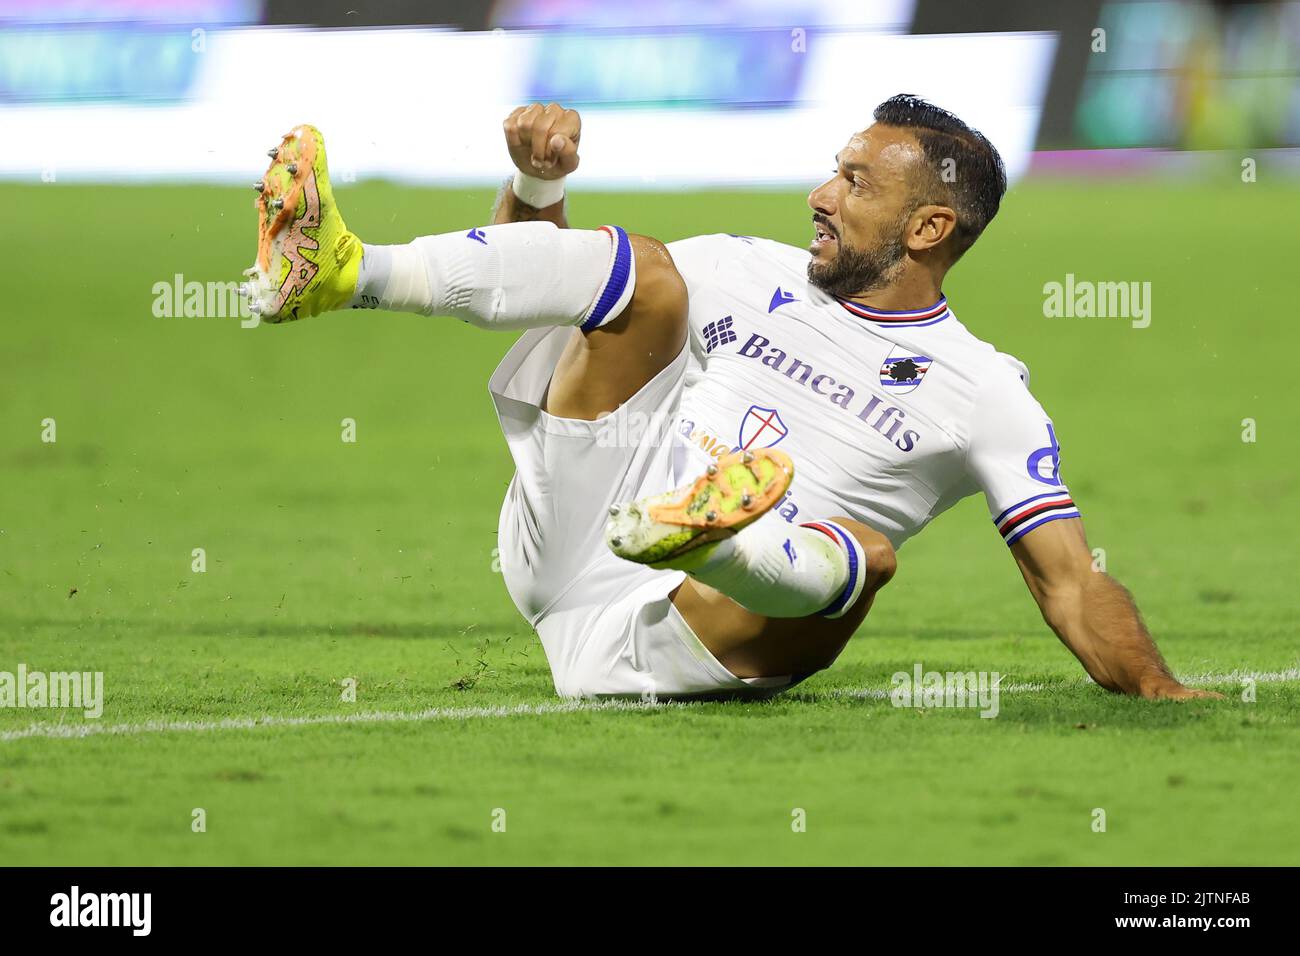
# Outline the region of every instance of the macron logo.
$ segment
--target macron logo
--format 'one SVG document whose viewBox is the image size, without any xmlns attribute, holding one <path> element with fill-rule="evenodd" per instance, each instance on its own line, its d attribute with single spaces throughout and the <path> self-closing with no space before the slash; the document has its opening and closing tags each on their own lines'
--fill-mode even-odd
<svg viewBox="0 0 1300 956">
<path fill-rule="evenodd" d="M 50 925 L 56 927 L 131 927 L 135 936 L 149 936 L 151 929 L 151 893 L 93 893 L 81 894 L 78 886 L 72 885 L 70 893 L 57 893 L 51 897 Z"/>
<path fill-rule="evenodd" d="M 792 293 L 784 292 L 778 285 L 770 301 L 768 311 L 769 314 L 781 306 L 793 302 L 798 301 Z"/>
<path fill-rule="evenodd" d="M 710 353 L 719 346 L 737 341 L 736 333 L 732 330 L 733 322 L 732 316 L 726 316 L 714 322 L 710 322 L 703 327 L 702 332 L 706 353 Z"/>
<path fill-rule="evenodd" d="M 466 233 L 466 237 L 472 240 L 477 241 L 485 245 L 487 244 L 486 236 L 482 229 L 475 227 L 470 230 Z"/>
</svg>

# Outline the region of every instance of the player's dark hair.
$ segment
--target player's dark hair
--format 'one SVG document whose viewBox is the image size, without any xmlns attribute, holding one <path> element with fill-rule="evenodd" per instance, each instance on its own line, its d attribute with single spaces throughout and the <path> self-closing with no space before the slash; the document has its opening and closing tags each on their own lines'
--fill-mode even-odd
<svg viewBox="0 0 1300 956">
<path fill-rule="evenodd" d="M 929 173 L 927 181 L 918 185 L 918 204 L 937 203 L 950 206 L 957 214 L 954 236 L 954 261 L 972 245 L 996 214 L 1007 187 L 1005 167 L 998 151 L 983 134 L 969 126 L 955 115 L 913 94 L 898 94 L 881 103 L 874 112 L 875 122 L 911 130 L 921 146 Z"/>
</svg>

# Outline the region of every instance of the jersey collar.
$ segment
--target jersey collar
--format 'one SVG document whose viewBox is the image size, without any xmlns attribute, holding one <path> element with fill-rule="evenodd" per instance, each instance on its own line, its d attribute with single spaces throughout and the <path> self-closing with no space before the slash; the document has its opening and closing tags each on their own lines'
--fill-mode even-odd
<svg viewBox="0 0 1300 956">
<path fill-rule="evenodd" d="M 850 313 L 860 318 L 894 327 L 919 327 L 937 324 L 952 315 L 948 307 L 946 296 L 942 296 L 935 304 L 925 309 L 901 311 L 881 310 L 844 299 L 836 299 Z"/>
</svg>

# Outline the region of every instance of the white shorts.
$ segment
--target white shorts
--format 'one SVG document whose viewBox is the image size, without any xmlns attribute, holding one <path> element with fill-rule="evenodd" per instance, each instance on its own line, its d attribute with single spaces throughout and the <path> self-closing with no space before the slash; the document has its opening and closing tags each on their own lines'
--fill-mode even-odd
<svg viewBox="0 0 1300 956">
<path fill-rule="evenodd" d="M 555 417 L 540 408 L 557 363 L 574 329 L 564 328 L 529 330 L 517 341 L 491 377 L 489 387 L 516 469 L 501 510 L 498 547 L 506 586 L 520 612 L 540 636 L 558 694 L 565 697 L 613 696 L 641 698 L 771 696 L 791 684 L 788 678 L 739 679 L 722 666 L 699 640 L 668 598 L 685 577 L 683 572 L 652 569 L 614 557 L 603 541 L 609 505 L 672 489 L 700 473 L 712 458 L 679 434 L 677 412 L 688 359 L 687 348 L 616 411 L 593 422 Z"/>
</svg>

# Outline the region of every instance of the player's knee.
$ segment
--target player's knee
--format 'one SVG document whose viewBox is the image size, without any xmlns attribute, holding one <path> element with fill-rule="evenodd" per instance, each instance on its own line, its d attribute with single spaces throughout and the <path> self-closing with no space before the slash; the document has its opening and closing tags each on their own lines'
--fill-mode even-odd
<svg viewBox="0 0 1300 956">
<path fill-rule="evenodd" d="M 637 289 L 640 293 L 644 282 L 647 291 L 665 299 L 679 298 L 684 304 L 686 296 L 685 284 L 666 246 L 655 238 L 632 233 L 629 237 L 636 264 Z"/>
<path fill-rule="evenodd" d="M 874 591 L 880 590 L 893 578 L 897 569 L 897 562 L 896 553 L 892 545 L 886 540 L 880 540 L 863 547 L 867 558 L 868 579 L 867 587 Z"/>
<path fill-rule="evenodd" d="M 654 238 L 631 234 L 630 239 L 635 261 L 636 286 L 626 314 L 629 321 L 655 324 L 679 347 L 685 336 L 688 299 L 685 283 L 665 245 Z"/>
<path fill-rule="evenodd" d="M 866 558 L 867 576 L 865 587 L 868 592 L 878 591 L 892 579 L 897 569 L 897 561 L 895 549 L 887 537 L 869 526 L 845 517 L 839 517 L 834 520 L 849 530 L 861 547 Z"/>
</svg>

